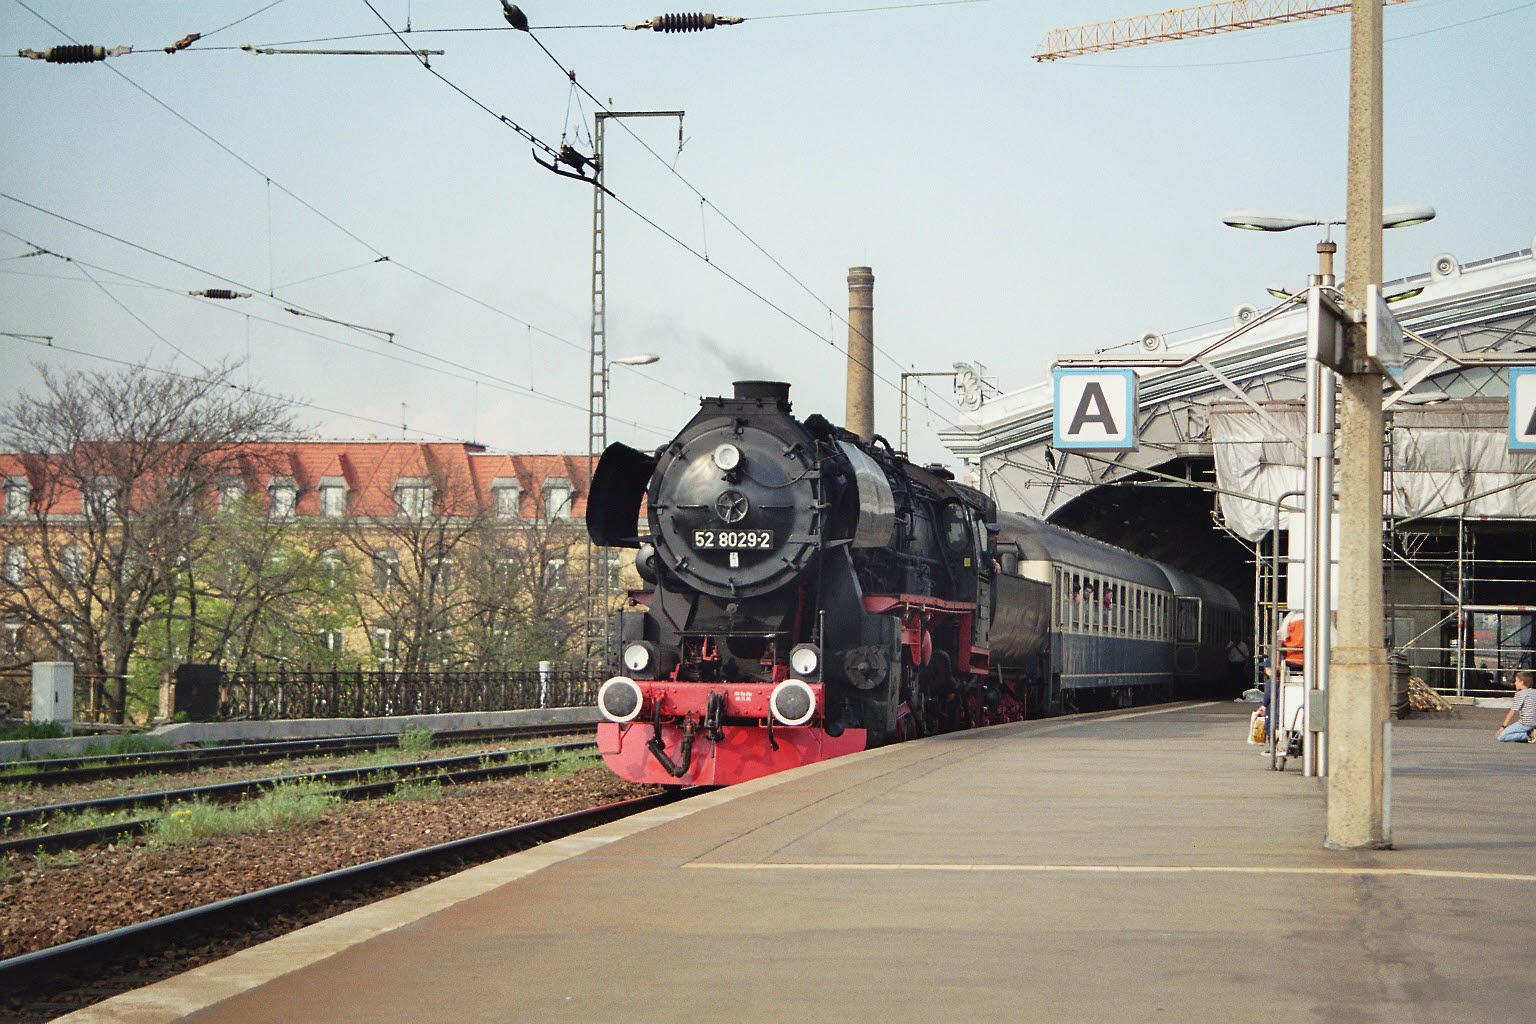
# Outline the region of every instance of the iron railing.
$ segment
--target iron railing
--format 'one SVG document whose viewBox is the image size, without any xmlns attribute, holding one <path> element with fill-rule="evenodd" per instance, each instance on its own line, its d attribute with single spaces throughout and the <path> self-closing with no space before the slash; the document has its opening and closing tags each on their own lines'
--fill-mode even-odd
<svg viewBox="0 0 1536 1024">
<path fill-rule="evenodd" d="M 482 712 L 594 705 L 599 681 L 582 668 L 558 667 L 488 671 L 446 671 L 434 672 L 345 669 L 236 670 L 221 673 L 217 720 L 285 720 L 311 718 L 363 718 L 442 713 Z"/>
</svg>

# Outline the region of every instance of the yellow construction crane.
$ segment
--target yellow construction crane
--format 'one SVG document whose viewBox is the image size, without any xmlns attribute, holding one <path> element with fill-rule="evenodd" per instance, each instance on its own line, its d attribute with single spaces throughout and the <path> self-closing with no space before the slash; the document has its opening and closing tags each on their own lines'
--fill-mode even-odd
<svg viewBox="0 0 1536 1024">
<path fill-rule="evenodd" d="M 1349 12 L 1352 6 L 1350 2 L 1327 2 L 1323 0 L 1228 0 L 1221 2 L 1049 31 L 1033 55 L 1036 61 L 1054 60 L 1079 55 L 1159 42 L 1216 34 Z M 1410 0 L 1382 0 L 1383 5 L 1406 2 Z"/>
</svg>

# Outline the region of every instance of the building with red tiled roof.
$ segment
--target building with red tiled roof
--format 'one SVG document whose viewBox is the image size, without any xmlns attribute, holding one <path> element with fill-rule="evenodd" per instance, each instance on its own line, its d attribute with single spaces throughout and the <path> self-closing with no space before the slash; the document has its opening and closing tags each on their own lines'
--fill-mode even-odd
<svg viewBox="0 0 1536 1024">
<path fill-rule="evenodd" d="M 248 444 L 218 453 L 217 466 L 188 484 L 186 465 L 118 481 L 109 471 L 79 468 L 117 465 L 106 446 L 84 445 L 61 455 L 0 454 L 5 500 L 0 513 L 5 568 L 0 593 L 0 653 L 12 664 L 35 658 L 79 656 L 84 637 L 109 636 L 130 606 L 138 659 L 222 661 L 235 664 L 274 660 L 477 667 L 558 656 L 583 623 L 585 586 L 572 572 L 586 558 L 585 511 L 590 474 L 586 455 L 491 452 L 470 443 L 311 439 Z M 126 606 L 116 591 L 134 586 L 147 589 Z M 145 617 L 160 616 L 161 626 L 145 628 Z"/>
</svg>

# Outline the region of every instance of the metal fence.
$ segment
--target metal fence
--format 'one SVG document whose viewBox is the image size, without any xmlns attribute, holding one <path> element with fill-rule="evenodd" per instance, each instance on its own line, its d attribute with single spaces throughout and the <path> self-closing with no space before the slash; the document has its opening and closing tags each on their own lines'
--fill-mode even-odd
<svg viewBox="0 0 1536 1024">
<path fill-rule="evenodd" d="M 222 721 L 321 718 L 361 718 L 442 713 L 480 712 L 594 705 L 599 682 L 581 668 L 552 667 L 545 669 L 457 672 L 400 672 L 385 670 L 322 670 L 234 671 L 221 673 L 216 718 Z"/>
</svg>

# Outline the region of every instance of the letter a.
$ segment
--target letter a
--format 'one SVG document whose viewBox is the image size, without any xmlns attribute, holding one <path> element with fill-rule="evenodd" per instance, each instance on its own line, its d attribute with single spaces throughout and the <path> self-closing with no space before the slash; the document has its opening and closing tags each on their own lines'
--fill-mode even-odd
<svg viewBox="0 0 1536 1024">
<path fill-rule="evenodd" d="M 1090 381 L 1085 384 L 1083 393 L 1067 434 L 1075 438 L 1084 424 L 1094 422 L 1102 424 L 1107 434 L 1112 437 L 1117 436 L 1120 432 L 1116 426 L 1100 382 Z M 1090 404 L 1096 408 L 1096 412 L 1090 412 Z"/>
</svg>

